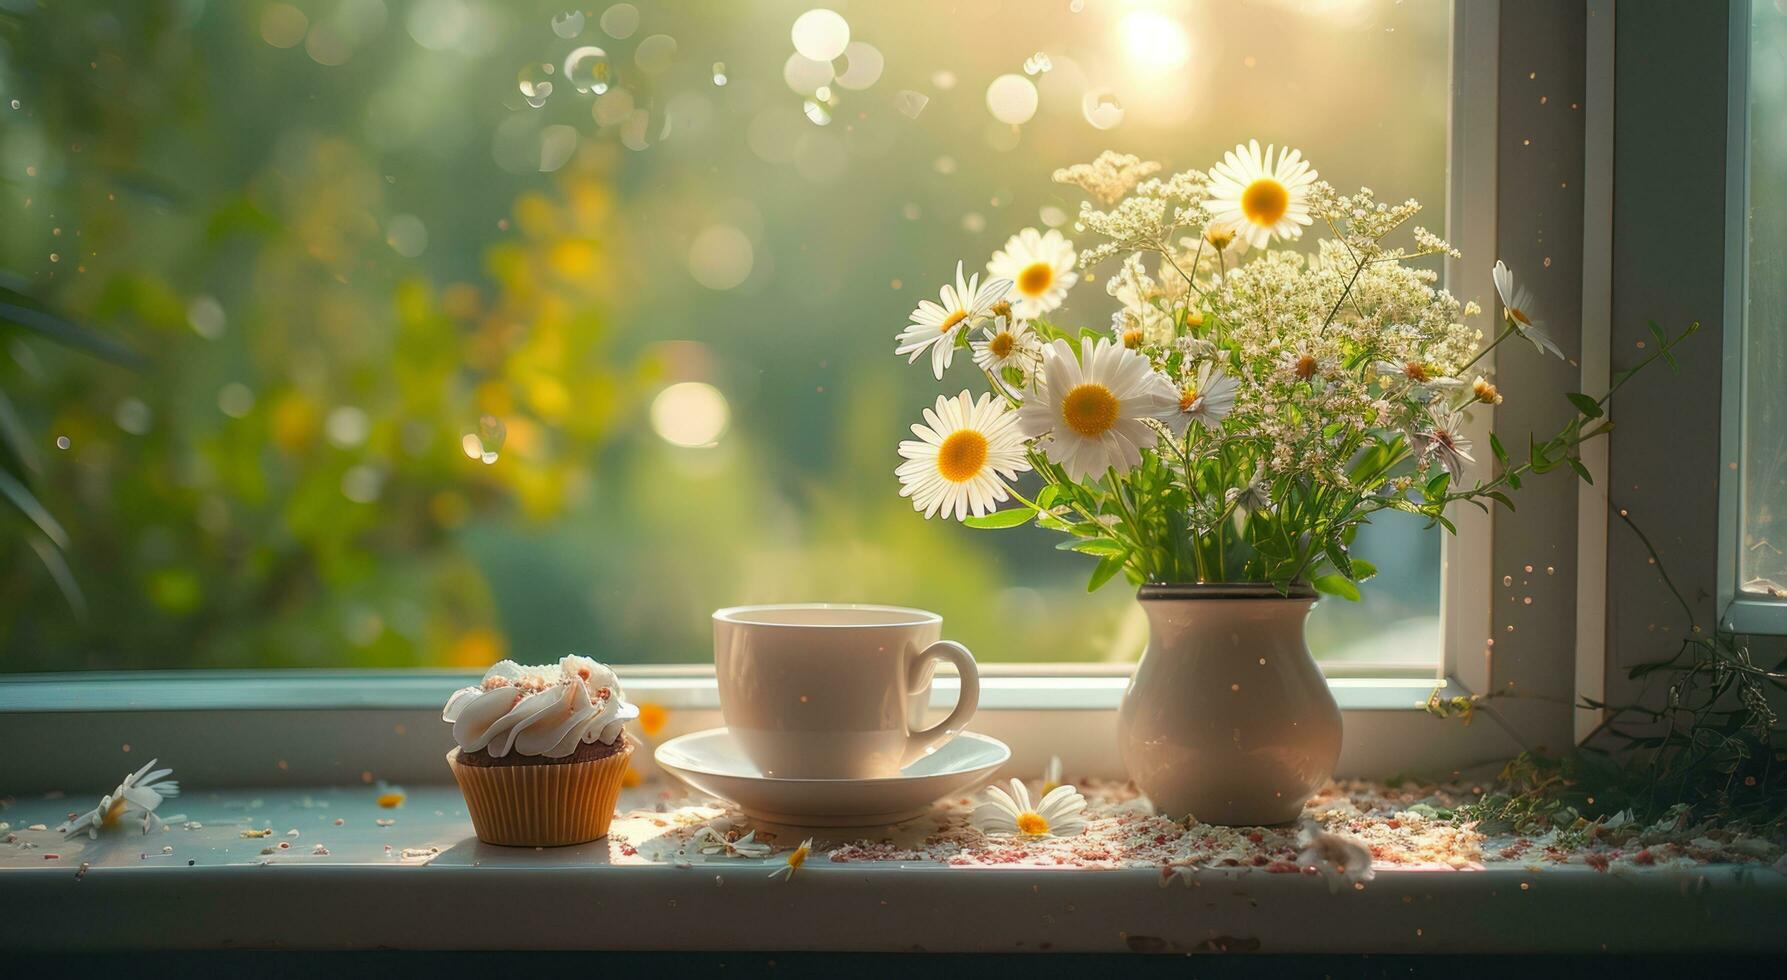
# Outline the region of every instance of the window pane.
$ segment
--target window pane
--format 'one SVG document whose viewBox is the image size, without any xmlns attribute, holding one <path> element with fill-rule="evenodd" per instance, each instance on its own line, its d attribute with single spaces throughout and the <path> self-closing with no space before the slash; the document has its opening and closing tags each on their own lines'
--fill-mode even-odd
<svg viewBox="0 0 1787 980">
<path fill-rule="evenodd" d="M 0 35 L 3 284 L 76 326 L 144 354 L 121 365 L 55 331 L 5 328 L 6 429 L 24 434 L 4 463 L 66 533 L 66 548 L 8 511 L 1 670 L 151 666 L 482 665 L 501 655 L 537 660 L 575 649 L 621 663 L 706 660 L 712 608 L 747 601 L 883 601 L 932 607 L 984 661 L 1133 658 L 1146 632 L 1126 586 L 1085 594 L 1089 563 L 1041 532 L 985 532 L 921 518 L 897 492 L 895 444 L 938 385 L 891 354 L 907 313 L 964 259 L 972 272 L 1018 228 L 1071 227 L 1078 197 L 1049 175 L 1108 148 L 1196 168 L 1246 138 L 1298 145 L 1329 181 L 1428 203 L 1427 227 L 1443 227 L 1449 5 L 1378 0 L 1173 4 L 944 2 L 850 5 L 850 47 L 830 66 L 795 58 L 789 29 L 805 4 L 636 3 L 554 20 L 558 7 L 462 0 L 300 0 L 271 4 L 116 1 L 28 6 Z M 1324 601 L 1311 631 L 1320 656 L 1353 660 L 1437 661 L 1438 537 L 1393 514 L 1356 546 L 1382 570 L 1361 605 Z M 1035 117 L 1017 128 L 989 114 L 988 85 L 1005 73 L 1030 79 L 1039 94 Z M 1075 290 L 1065 319 L 1100 327 L 1114 307 L 1099 284 Z M 1166 16 L 1124 23 L 1139 8 Z"/>
<path fill-rule="evenodd" d="M 1787 16 L 1776 4 L 1754 3 L 1750 60 L 1748 267 L 1746 298 L 1742 521 L 1742 550 L 1739 562 L 1739 588 L 1747 594 L 1787 598 Z"/>
</svg>

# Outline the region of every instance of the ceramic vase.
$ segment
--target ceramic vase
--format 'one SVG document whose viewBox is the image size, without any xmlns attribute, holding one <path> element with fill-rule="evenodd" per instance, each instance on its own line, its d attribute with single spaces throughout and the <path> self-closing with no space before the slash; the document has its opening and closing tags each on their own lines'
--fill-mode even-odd
<svg viewBox="0 0 1787 980">
<path fill-rule="evenodd" d="M 1122 700 L 1118 721 L 1121 754 L 1129 775 L 1162 814 L 1220 825 L 1273 825 L 1296 821 L 1305 801 L 1331 778 L 1341 745 L 1342 723 L 1338 707 L 1306 644 L 1305 623 L 1316 599 L 1313 590 L 1298 587 L 1285 596 L 1269 585 L 1227 584 L 1195 585 L 1147 584 L 1137 596 L 1150 622 L 1150 640 Z"/>
</svg>

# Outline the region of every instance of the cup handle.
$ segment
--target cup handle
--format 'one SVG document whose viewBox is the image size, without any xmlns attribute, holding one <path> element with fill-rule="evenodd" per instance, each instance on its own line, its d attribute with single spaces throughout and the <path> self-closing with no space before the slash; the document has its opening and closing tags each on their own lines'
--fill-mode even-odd
<svg viewBox="0 0 1787 980">
<path fill-rule="evenodd" d="M 967 648 L 953 641 L 938 640 L 912 659 L 907 671 L 908 691 L 921 687 L 925 668 L 933 661 L 946 660 L 955 665 L 961 678 L 957 704 L 943 721 L 932 727 L 909 733 L 907 747 L 901 763 L 902 768 L 917 760 L 934 747 L 961 732 L 978 708 L 979 682 L 976 662 Z"/>
</svg>

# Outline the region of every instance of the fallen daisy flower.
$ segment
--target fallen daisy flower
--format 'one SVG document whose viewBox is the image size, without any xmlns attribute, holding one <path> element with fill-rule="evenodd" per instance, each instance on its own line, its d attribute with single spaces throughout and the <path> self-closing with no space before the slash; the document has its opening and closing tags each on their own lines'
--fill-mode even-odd
<svg viewBox="0 0 1787 980">
<path fill-rule="evenodd" d="M 178 781 L 164 778 L 172 774 L 171 768 L 150 771 L 158 760 L 152 759 L 140 769 L 128 776 L 109 794 L 102 797 L 96 808 L 72 818 L 58 828 L 69 836 L 85 831 L 93 839 L 97 839 L 100 830 L 115 825 L 127 813 L 140 811 L 142 831 L 147 834 L 151 827 L 162 827 L 164 822 L 154 812 L 164 800 L 179 795 Z"/>
<path fill-rule="evenodd" d="M 773 845 L 755 840 L 755 831 L 751 831 L 736 839 L 730 839 L 710 826 L 704 826 L 697 831 L 692 840 L 698 844 L 699 853 L 706 855 L 723 855 L 727 857 L 740 857 L 757 858 L 766 857 L 773 852 Z"/>
<path fill-rule="evenodd" d="M 1014 778 L 1010 782 L 1011 790 L 1009 794 L 997 787 L 988 787 L 988 799 L 974 809 L 970 816 L 971 823 L 984 834 L 1015 835 L 1031 837 L 1072 836 L 1083 832 L 1088 825 L 1084 815 L 1086 800 L 1073 785 L 1062 785 L 1048 791 L 1033 808 L 1027 788 L 1022 781 Z"/>
<path fill-rule="evenodd" d="M 809 837 L 787 855 L 785 865 L 770 873 L 769 878 L 781 877 L 785 880 L 791 880 L 794 874 L 804 863 L 811 852 L 813 845 L 813 839 Z"/>
<path fill-rule="evenodd" d="M 1371 854 L 1366 848 L 1354 840 L 1322 830 L 1312 823 L 1301 828 L 1298 837 L 1300 852 L 1296 860 L 1299 867 L 1319 871 L 1327 878 L 1331 893 L 1338 891 L 1343 881 L 1360 883 L 1374 879 Z"/>
</svg>

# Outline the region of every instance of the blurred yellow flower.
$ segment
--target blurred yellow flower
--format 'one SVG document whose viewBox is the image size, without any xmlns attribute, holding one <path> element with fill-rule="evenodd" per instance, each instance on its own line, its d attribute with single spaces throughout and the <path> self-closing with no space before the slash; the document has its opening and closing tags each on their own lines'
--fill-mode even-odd
<svg viewBox="0 0 1787 980">
<path fill-rule="evenodd" d="M 641 730 L 648 736 L 655 736 L 662 730 L 668 719 L 669 711 L 665 706 L 654 702 L 642 702 L 638 704 L 639 711 L 638 722 Z"/>
<path fill-rule="evenodd" d="M 474 627 L 463 632 L 452 646 L 448 654 L 448 663 L 453 666 L 470 667 L 487 667 L 491 664 L 506 658 L 506 640 L 502 635 L 487 627 Z"/>
</svg>

